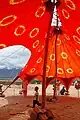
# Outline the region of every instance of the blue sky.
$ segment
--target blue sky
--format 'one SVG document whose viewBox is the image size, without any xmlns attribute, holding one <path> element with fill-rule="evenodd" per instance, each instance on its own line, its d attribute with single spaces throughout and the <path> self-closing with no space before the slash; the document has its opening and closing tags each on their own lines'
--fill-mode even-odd
<svg viewBox="0 0 80 120">
<path fill-rule="evenodd" d="M 28 49 L 23 46 L 19 45 L 15 45 L 17 46 L 12 46 L 2 49 L 0 49 L 0 69 L 7 67 L 8 69 L 15 68 L 13 67 L 19 68 L 24 67 L 25 63 L 26 64 L 30 57 L 31 53 Z"/>
</svg>

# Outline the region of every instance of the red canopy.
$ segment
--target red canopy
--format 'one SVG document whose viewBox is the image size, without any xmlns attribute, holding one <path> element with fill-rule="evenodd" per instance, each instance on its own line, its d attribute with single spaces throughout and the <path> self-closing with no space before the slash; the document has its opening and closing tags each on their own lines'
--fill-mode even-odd
<svg viewBox="0 0 80 120">
<path fill-rule="evenodd" d="M 57 65 L 62 64 L 62 67 L 61 65 L 58 67 L 62 68 L 62 71 L 64 71 L 62 75 L 58 75 L 60 76 L 58 77 L 69 78 L 67 81 L 63 79 L 63 83 L 64 81 L 66 85 L 67 84 L 68 87 L 71 83 L 73 79 L 73 78 L 78 77 L 80 77 L 80 9 L 79 11 L 80 7 L 80 4 L 78 0 L 60 0 L 61 2 L 60 6 L 58 8 L 59 17 L 62 23 L 62 35 L 59 36 L 59 40 L 61 41 L 60 50 L 61 48 L 60 57 L 62 62 L 61 62 Z"/>
<path fill-rule="evenodd" d="M 7 0 L 2 0 L 4 1 L 0 1 L 0 46 L 1 48 L 13 45 L 23 45 L 28 48 L 31 52 L 31 57 L 29 61 L 25 66 L 19 75 L 23 79 L 25 78 L 26 74 L 34 77 L 36 75 L 40 75 L 41 78 L 41 76 L 43 72 L 44 56 L 45 40 L 47 36 L 48 29 L 51 17 L 51 11 L 49 11 L 50 8 L 46 10 L 46 6 L 41 2 L 41 0 L 31 0 L 10 0 L 10 2 Z M 56 48 L 57 46 L 57 78 L 63 81 L 66 87 L 68 87 L 71 83 L 73 78 L 76 77 L 80 76 L 80 65 L 79 61 L 80 55 L 80 50 L 79 46 L 80 42 L 80 10 L 79 12 L 80 5 L 78 0 L 60 0 L 61 3 L 57 10 L 58 10 L 59 17 L 61 22 L 62 22 L 62 26 L 61 31 L 62 29 L 62 34 L 59 34 L 57 41 Z M 54 77 L 55 73 L 55 50 L 54 52 L 55 46 L 54 48 L 56 33 L 55 35 L 53 31 L 53 37 L 52 35 L 50 39 L 49 37 L 48 54 L 46 70 L 46 76 L 47 78 L 52 77 Z M 52 79 L 51 79 L 47 81 L 47 85 L 50 83 Z"/>
<path fill-rule="evenodd" d="M 50 12 L 48 12 L 47 13 L 46 8 L 42 2 L 41 4 L 41 0 L 35 0 L 33 3 L 33 0 L 17 0 L 19 1 L 13 0 L 4 0 L 0 1 L 0 47 L 5 47 L 13 45 L 23 45 L 31 50 L 32 54 L 40 49 L 42 49 L 44 45 L 45 39 L 48 29 L 48 27 L 50 19 Z"/>
<path fill-rule="evenodd" d="M 35 0 L 33 3 L 33 0 L 20 0 L 16 1 L 12 0 L 2 0 L 4 1 L 0 1 L 0 48 L 9 47 L 7 46 L 16 45 L 22 45 L 28 48 L 31 52 L 31 57 L 26 70 L 24 72 L 31 75 L 36 74 L 41 74 L 44 56 L 44 50 L 45 40 L 47 35 L 49 23 L 51 16 L 51 12 L 46 10 L 46 6 L 40 1 L 42 0 Z M 24 70 L 27 67 L 25 66 Z"/>
</svg>

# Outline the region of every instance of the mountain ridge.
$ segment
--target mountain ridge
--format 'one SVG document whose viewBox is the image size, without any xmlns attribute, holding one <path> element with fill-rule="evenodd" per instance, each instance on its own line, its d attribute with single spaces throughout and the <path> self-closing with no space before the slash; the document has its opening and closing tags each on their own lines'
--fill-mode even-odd
<svg viewBox="0 0 80 120">
<path fill-rule="evenodd" d="M 13 79 L 16 77 L 21 70 L 23 68 L 11 68 L 13 69 L 4 68 L 2 69 L 1 67 L 0 72 L 0 80 Z"/>
</svg>

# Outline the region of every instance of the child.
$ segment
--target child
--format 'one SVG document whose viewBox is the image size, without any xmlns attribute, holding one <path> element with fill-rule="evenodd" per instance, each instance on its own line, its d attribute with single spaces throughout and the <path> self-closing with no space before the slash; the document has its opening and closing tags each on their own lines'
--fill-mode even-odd
<svg viewBox="0 0 80 120">
<path fill-rule="evenodd" d="M 38 89 L 39 89 L 36 85 L 35 89 L 35 93 L 33 101 L 33 108 L 34 108 L 36 104 L 40 106 L 41 106 L 41 103 L 39 103 L 39 94 Z"/>
</svg>

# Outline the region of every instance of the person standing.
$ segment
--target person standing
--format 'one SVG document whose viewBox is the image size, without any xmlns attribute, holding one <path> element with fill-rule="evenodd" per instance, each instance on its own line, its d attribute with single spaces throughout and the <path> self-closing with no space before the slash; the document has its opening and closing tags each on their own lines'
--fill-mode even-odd
<svg viewBox="0 0 80 120">
<path fill-rule="evenodd" d="M 60 92 L 61 95 L 64 95 L 66 91 L 64 85 Z"/>
</svg>

